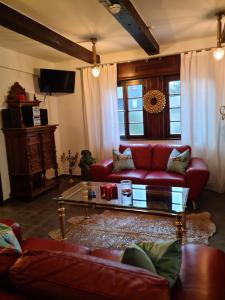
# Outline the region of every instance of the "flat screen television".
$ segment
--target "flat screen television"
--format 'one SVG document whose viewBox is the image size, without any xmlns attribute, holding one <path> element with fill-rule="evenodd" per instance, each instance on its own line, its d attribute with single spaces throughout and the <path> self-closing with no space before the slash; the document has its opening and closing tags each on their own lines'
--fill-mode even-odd
<svg viewBox="0 0 225 300">
<path fill-rule="evenodd" d="M 40 92 L 50 93 L 72 93 L 74 92 L 75 78 L 75 72 L 73 71 L 56 70 L 50 69 L 40 69 L 40 73 L 39 84 Z"/>
</svg>

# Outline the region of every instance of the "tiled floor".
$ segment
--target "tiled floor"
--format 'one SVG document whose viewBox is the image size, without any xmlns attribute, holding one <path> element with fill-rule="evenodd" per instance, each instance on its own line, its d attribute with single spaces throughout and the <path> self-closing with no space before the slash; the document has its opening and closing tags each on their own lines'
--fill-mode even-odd
<svg viewBox="0 0 225 300">
<path fill-rule="evenodd" d="M 9 201 L 2 206 L 0 206 L 0 218 L 12 218 L 21 224 L 24 236 L 27 237 L 35 236 L 48 238 L 48 232 L 59 227 L 59 222 L 57 212 L 57 206 L 56 201 L 53 200 L 54 197 L 60 195 L 61 192 L 72 186 L 68 182 L 68 177 L 60 177 L 60 183 L 58 188 L 53 189 L 47 193 L 29 202 L 21 201 Z M 197 212 L 204 211 L 209 211 L 212 215 L 212 219 L 217 228 L 217 232 L 210 240 L 210 245 L 221 249 L 225 252 L 225 195 L 217 194 L 210 191 L 204 191 L 200 199 L 199 199 Z M 84 214 L 84 209 L 71 206 L 66 211 L 66 218 L 71 216 Z M 188 208 L 188 212 L 192 212 L 192 208 Z"/>
</svg>

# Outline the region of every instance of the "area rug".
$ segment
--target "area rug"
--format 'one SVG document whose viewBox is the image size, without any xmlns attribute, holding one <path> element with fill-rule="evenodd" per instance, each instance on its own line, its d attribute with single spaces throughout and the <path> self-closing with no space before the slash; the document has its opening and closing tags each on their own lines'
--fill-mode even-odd
<svg viewBox="0 0 225 300">
<path fill-rule="evenodd" d="M 91 215 L 87 220 L 83 217 L 73 217 L 68 220 L 66 235 L 67 241 L 74 243 L 79 244 L 93 248 L 99 247 L 116 248 L 124 248 L 133 243 L 141 241 L 152 241 L 176 239 L 175 224 L 175 218 L 173 217 L 151 215 L 123 212 L 105 211 L 104 213 Z M 184 240 L 184 243 L 197 243 L 208 244 L 208 239 L 216 232 L 216 226 L 210 219 L 210 213 L 206 212 L 196 213 L 187 215 L 187 220 L 186 225 L 187 229 Z M 54 239 L 60 239 L 61 235 L 59 230 L 54 230 L 49 233 L 49 236 Z"/>
</svg>

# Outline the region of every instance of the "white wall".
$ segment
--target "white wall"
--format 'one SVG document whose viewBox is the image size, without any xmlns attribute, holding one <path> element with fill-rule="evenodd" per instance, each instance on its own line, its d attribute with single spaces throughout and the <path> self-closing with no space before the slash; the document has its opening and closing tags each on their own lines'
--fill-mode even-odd
<svg viewBox="0 0 225 300">
<path fill-rule="evenodd" d="M 75 92 L 72 94 L 56 94 L 52 96 L 47 96 L 46 101 L 41 106 L 48 109 L 49 124 L 60 124 L 55 133 L 56 141 L 57 157 L 59 164 L 59 171 L 62 173 L 68 173 L 68 164 L 61 164 L 60 159 L 62 153 L 66 152 L 70 149 L 72 153 L 79 152 L 85 148 L 83 112 L 80 71 L 76 70 L 76 79 Z M 83 62 L 77 63 L 72 59 L 68 61 L 56 63 L 52 63 L 21 54 L 4 48 L 0 48 L 0 76 L 1 80 L 0 85 L 0 109 L 7 107 L 5 102 L 8 92 L 8 90 L 15 81 L 18 81 L 28 92 L 33 93 L 35 92 L 39 100 L 43 100 L 44 96 L 37 93 L 38 89 L 37 84 L 37 76 L 40 68 L 50 68 L 70 70 L 74 70 L 79 67 L 87 65 Z M 161 47 L 161 55 L 167 55 L 185 51 L 211 47 L 215 46 L 215 39 L 210 38 L 175 43 Z M 144 59 L 149 58 L 142 49 L 134 49 L 130 51 L 125 51 L 118 53 L 113 53 L 105 55 L 101 55 L 101 59 L 102 63 L 118 62 L 131 60 Z M 8 199 L 10 190 L 6 154 L 4 138 L 2 131 L 0 133 L 0 169 L 3 189 L 4 199 Z M 179 143 L 179 141 L 160 141 L 164 143 Z M 80 170 L 78 167 L 74 170 L 74 174 L 80 174 Z M 151 141 L 152 144 L 159 141 Z M 131 141 L 137 143 L 141 141 Z"/>
<path fill-rule="evenodd" d="M 1 77 L 0 86 L 1 86 L 0 93 L 0 109 L 7 108 L 6 102 L 9 89 L 16 81 L 20 83 L 20 85 L 24 87 L 26 91 L 32 94 L 36 93 L 38 100 L 43 100 L 43 95 L 38 95 L 37 76 L 40 68 L 47 67 L 52 68 L 53 64 L 46 61 L 27 56 L 4 48 L 0 48 L 0 79 Z M 0 170 L 2 183 L 3 193 L 3 198 L 6 199 L 9 197 L 10 189 L 7 161 L 4 136 L 2 131 L 0 129 Z M 47 100 L 44 105 L 44 107 L 51 107 L 51 110 L 49 114 L 49 123 L 57 123 L 58 118 L 57 113 L 57 106 L 53 103 L 57 99 L 51 99 L 51 103 Z M 59 148 L 60 143 L 59 139 L 59 135 L 57 132 L 56 136 L 57 142 L 57 148 Z M 2 129 L 2 120 L 0 116 L 0 125 Z"/>
<path fill-rule="evenodd" d="M 76 70 L 76 85 L 74 94 L 64 95 L 58 96 L 59 121 L 61 136 L 61 151 L 65 152 L 71 149 L 72 153 L 79 152 L 85 148 L 84 129 L 83 119 L 82 98 L 80 74 L 80 70 Z M 201 39 L 171 44 L 173 45 L 164 45 L 161 50 L 161 55 L 167 55 L 189 50 L 205 48 L 210 47 L 214 45 L 214 39 L 210 38 L 205 39 Z M 131 60 L 143 59 L 147 57 L 145 52 L 141 49 L 132 49 L 134 50 L 117 53 L 113 53 L 105 55 L 101 55 L 101 59 L 102 63 L 126 61 Z M 75 60 L 71 59 L 70 61 L 56 63 L 55 68 L 70 70 L 74 70 L 79 67 L 87 66 L 88 65 L 84 62 L 75 63 Z M 181 141 L 171 140 L 165 140 L 163 141 L 144 141 L 144 143 L 160 143 L 179 144 Z M 68 173 L 68 169 L 65 164 L 62 167 L 62 173 Z M 74 174 L 80 174 L 79 168 L 75 168 Z M 134 141 L 125 141 L 128 143 L 139 143 L 141 142 L 136 140 Z M 120 141 L 124 144 L 126 142 Z"/>
<path fill-rule="evenodd" d="M 67 155 L 70 149 L 73 156 L 78 151 L 79 155 L 77 163 L 79 162 L 81 150 L 85 149 L 84 129 L 83 112 L 82 96 L 81 87 L 81 82 L 80 71 L 75 69 L 74 60 L 66 62 L 57 63 L 53 66 L 57 69 L 76 71 L 75 86 L 75 90 L 73 94 L 57 94 L 57 100 L 59 115 L 59 125 L 61 136 L 61 155 L 63 152 Z M 61 163 L 61 172 L 64 174 L 68 174 L 68 162 L 64 163 Z M 77 165 L 72 174 L 80 175 L 80 169 Z"/>
<path fill-rule="evenodd" d="M 197 50 L 210 48 L 216 46 L 216 40 L 217 39 L 209 37 L 211 38 L 198 39 L 179 42 L 175 42 L 173 43 L 160 46 L 160 54 L 158 55 L 154 55 L 153 58 L 157 57 L 158 56 L 163 56 L 181 53 L 181 52 L 185 52 L 193 50 Z M 103 63 L 122 62 L 126 62 L 136 60 L 147 59 L 152 57 L 148 55 L 141 48 L 137 48 L 129 51 L 125 51 L 101 55 L 101 62 Z"/>
</svg>

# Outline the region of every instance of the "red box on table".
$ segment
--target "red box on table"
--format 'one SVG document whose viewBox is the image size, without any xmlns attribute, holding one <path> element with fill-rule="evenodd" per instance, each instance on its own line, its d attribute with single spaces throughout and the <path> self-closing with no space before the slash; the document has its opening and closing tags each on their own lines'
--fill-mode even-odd
<svg viewBox="0 0 225 300">
<path fill-rule="evenodd" d="M 100 186 L 101 196 L 102 199 L 110 200 L 113 199 L 117 199 L 118 197 L 118 195 L 117 184 L 111 183 L 109 184 L 105 184 Z"/>
</svg>

